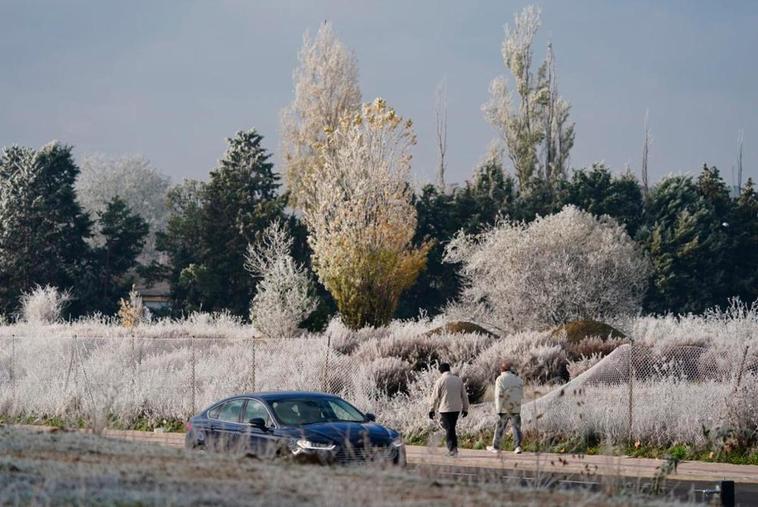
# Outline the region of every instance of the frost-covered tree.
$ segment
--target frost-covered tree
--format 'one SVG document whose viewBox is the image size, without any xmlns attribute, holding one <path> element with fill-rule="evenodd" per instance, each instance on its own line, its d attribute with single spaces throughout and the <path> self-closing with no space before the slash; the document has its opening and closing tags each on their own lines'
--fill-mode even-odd
<svg viewBox="0 0 758 507">
<path fill-rule="evenodd" d="M 293 74 L 295 96 L 291 104 L 282 111 L 281 120 L 282 151 L 285 168 L 285 177 L 292 204 L 299 207 L 304 189 L 301 182 L 312 173 L 320 171 L 319 151 L 326 139 L 326 133 L 336 128 L 342 116 L 360 110 L 361 94 L 358 82 L 358 66 L 354 54 L 346 48 L 336 36 L 330 23 L 324 22 L 313 39 L 306 31 L 298 59 L 298 65 Z"/>
<path fill-rule="evenodd" d="M 573 206 L 566 206 L 560 213 L 540 218 L 529 224 L 504 221 L 478 235 L 460 234 L 450 242 L 446 250 L 446 261 L 462 264 L 461 271 L 467 282 L 461 302 L 471 315 L 504 329 L 538 329 L 577 319 L 600 319 L 637 313 L 646 288 L 649 270 L 648 261 L 623 227 L 607 216 L 598 218 Z"/>
<path fill-rule="evenodd" d="M 428 249 L 426 245 L 416 249 L 411 245 L 416 225 L 416 212 L 411 201 L 411 191 L 408 181 L 411 157 L 409 149 L 416 142 L 411 122 L 403 119 L 380 98 L 362 107 L 360 114 L 345 117 L 331 133 L 321 152 L 323 168 L 318 175 L 312 173 L 305 182 L 308 197 L 304 204 L 304 218 L 309 230 L 309 242 L 313 251 L 313 264 L 318 277 L 334 298 L 345 323 L 353 328 L 383 324 L 391 319 L 401 293 L 412 284 L 425 264 Z"/>
<path fill-rule="evenodd" d="M 86 239 L 90 237 L 91 222 L 76 200 L 74 185 L 79 170 L 71 154 L 72 147 L 53 142 L 37 150 L 15 146 L 4 149 L 0 155 L 0 306 L 7 315 L 18 308 L 20 294 L 30 291 L 36 286 L 52 285 L 62 290 L 73 289 L 74 299 L 70 307 L 73 313 L 80 313 L 84 302 L 78 298 L 77 288 L 84 280 L 90 252 Z"/>
<path fill-rule="evenodd" d="M 144 246 L 145 262 L 156 258 L 155 236 L 157 232 L 162 231 L 165 227 L 168 216 L 168 210 L 166 199 L 170 186 L 170 179 L 159 172 L 142 156 L 127 156 L 119 158 L 113 158 L 97 154 L 84 156 L 80 163 L 81 170 L 76 183 L 77 198 L 85 210 L 89 212 L 91 217 L 95 217 L 106 209 L 107 205 L 116 197 L 124 201 L 130 210 L 144 219 L 148 224 L 150 232 Z"/>
<path fill-rule="evenodd" d="M 289 338 L 297 335 L 299 326 L 317 307 L 318 302 L 306 267 L 296 262 L 292 255 L 293 239 L 283 223 L 277 220 L 264 230 L 261 240 L 248 246 L 245 266 L 249 273 L 258 280 L 256 292 L 250 307 L 250 320 L 259 331 L 269 338 Z"/>
<path fill-rule="evenodd" d="M 489 101 L 482 106 L 485 116 L 499 132 L 504 142 L 522 190 L 529 190 L 533 180 L 538 178 L 550 184 L 564 175 L 567 169 L 568 156 L 574 140 L 574 125 L 569 123 L 569 105 L 558 93 L 555 61 L 552 45 L 548 46 L 547 58 L 535 76 L 532 69 L 533 47 L 534 38 L 540 26 L 540 8 L 528 6 L 515 16 L 514 27 L 506 25 L 502 53 L 504 65 L 512 74 L 514 82 L 512 88 L 502 76 L 491 81 Z"/>
</svg>

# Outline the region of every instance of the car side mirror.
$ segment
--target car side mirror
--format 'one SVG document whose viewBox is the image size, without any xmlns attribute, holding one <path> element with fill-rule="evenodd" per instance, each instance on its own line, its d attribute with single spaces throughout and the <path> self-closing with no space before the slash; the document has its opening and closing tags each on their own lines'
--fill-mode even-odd
<svg viewBox="0 0 758 507">
<path fill-rule="evenodd" d="M 265 431 L 267 428 L 265 420 L 262 418 L 253 418 L 249 420 L 249 422 L 252 427 L 260 429 Z"/>
<path fill-rule="evenodd" d="M 370 413 L 366 413 L 365 416 L 366 421 L 370 422 L 374 422 L 376 421 L 376 417 L 374 414 Z"/>
</svg>

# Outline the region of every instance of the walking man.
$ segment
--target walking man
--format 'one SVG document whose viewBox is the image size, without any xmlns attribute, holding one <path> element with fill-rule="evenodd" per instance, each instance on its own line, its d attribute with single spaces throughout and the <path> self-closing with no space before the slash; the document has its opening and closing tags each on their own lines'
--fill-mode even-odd
<svg viewBox="0 0 758 507">
<path fill-rule="evenodd" d="M 442 375 L 434 385 L 431 402 L 430 419 L 434 419 L 435 413 L 439 410 L 442 426 L 446 432 L 446 441 L 449 457 L 458 455 L 456 426 L 459 415 L 464 418 L 468 416 L 469 402 L 465 387 L 461 379 L 450 372 L 450 365 L 446 363 L 441 363 L 438 368 Z"/>
<path fill-rule="evenodd" d="M 521 454 L 521 405 L 523 394 L 523 381 L 512 370 L 512 365 L 510 361 L 503 361 L 501 365 L 501 373 L 495 383 L 495 405 L 498 417 L 492 446 L 488 446 L 487 450 L 494 453 L 500 452 L 500 446 L 506 426 L 510 421 L 513 431 L 515 448 L 514 453 Z"/>
</svg>

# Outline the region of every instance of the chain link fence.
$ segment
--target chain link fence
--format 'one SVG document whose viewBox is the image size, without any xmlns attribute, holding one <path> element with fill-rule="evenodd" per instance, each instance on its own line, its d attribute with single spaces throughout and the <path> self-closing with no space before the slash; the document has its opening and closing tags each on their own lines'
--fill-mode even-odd
<svg viewBox="0 0 758 507">
<path fill-rule="evenodd" d="M 298 390 L 327 392 L 349 396 L 353 385 L 353 370 L 350 358 L 330 349 L 327 336 L 279 340 L 187 337 L 183 338 L 99 337 L 10 337 L 0 338 L 0 416 L 21 417 L 28 415 L 74 420 L 98 427 L 118 421 L 127 425 L 143 418 L 154 423 L 164 418 L 184 420 L 216 400 L 236 393 L 271 390 Z"/>
<path fill-rule="evenodd" d="M 693 405 L 699 407 L 708 406 L 710 420 L 722 425 L 736 393 L 742 390 L 755 399 L 758 395 L 755 380 L 758 376 L 758 350 L 751 350 L 749 345 L 728 351 L 715 348 L 691 345 L 678 345 L 656 348 L 631 342 L 620 346 L 596 364 L 567 383 L 524 405 L 522 411 L 527 425 L 539 430 L 541 420 L 546 431 L 564 424 L 564 428 L 571 419 L 584 421 L 576 427 L 592 428 L 591 420 L 598 427 L 624 427 L 624 435 L 612 435 L 612 440 L 634 443 L 638 436 L 637 425 L 643 425 L 640 419 L 650 419 L 652 414 L 664 413 L 667 403 L 672 410 L 673 404 L 682 405 L 689 399 L 704 398 Z M 644 420 L 644 427 L 649 428 L 657 424 L 663 428 L 671 423 L 663 417 L 659 422 Z M 610 420 L 615 420 L 616 424 L 605 424 Z"/>
</svg>

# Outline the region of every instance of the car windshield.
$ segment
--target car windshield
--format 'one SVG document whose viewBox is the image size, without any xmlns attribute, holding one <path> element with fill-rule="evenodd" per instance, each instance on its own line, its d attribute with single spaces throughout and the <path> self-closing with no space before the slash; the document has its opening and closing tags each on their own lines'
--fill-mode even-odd
<svg viewBox="0 0 758 507">
<path fill-rule="evenodd" d="M 279 420 L 286 425 L 303 425 L 330 422 L 364 422 L 365 418 L 358 410 L 343 400 L 336 398 L 290 398 L 270 401 L 272 409 Z"/>
</svg>

